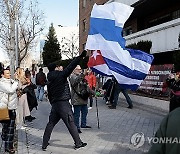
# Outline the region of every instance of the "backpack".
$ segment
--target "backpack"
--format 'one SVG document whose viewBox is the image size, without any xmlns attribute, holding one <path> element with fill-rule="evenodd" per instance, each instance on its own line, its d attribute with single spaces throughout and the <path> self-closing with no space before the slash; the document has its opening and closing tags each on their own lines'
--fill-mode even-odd
<svg viewBox="0 0 180 154">
<path fill-rule="evenodd" d="M 83 100 L 87 100 L 89 97 L 89 92 L 87 91 L 87 87 L 86 89 L 81 89 L 79 93 L 77 95 L 83 99 Z"/>
<path fill-rule="evenodd" d="M 81 99 L 86 100 L 89 98 L 89 93 L 88 89 L 87 84 L 85 81 L 81 81 L 80 84 L 79 82 L 77 86 L 79 87 L 77 92 L 76 88 L 75 90 L 75 87 L 72 86 L 72 87 L 75 92 Z"/>
<path fill-rule="evenodd" d="M 39 74 L 41 73 L 37 74 L 37 79 L 36 84 L 38 85 L 45 86 L 46 80 L 45 75 L 43 73 Z"/>
</svg>

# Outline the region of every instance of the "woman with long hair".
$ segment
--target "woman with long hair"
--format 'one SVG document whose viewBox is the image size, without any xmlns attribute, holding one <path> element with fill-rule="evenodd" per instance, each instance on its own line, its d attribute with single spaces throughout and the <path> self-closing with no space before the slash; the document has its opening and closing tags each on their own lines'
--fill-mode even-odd
<svg viewBox="0 0 180 154">
<path fill-rule="evenodd" d="M 27 100 L 27 94 L 25 93 L 23 93 L 23 89 L 27 86 L 28 86 L 28 84 L 27 79 L 26 79 L 24 70 L 21 68 L 17 68 L 16 73 L 16 78 L 18 81 L 18 88 L 17 93 L 19 102 L 18 103 L 17 121 L 17 129 L 23 129 L 25 128 L 24 119 L 26 116 L 30 116 L 30 112 Z"/>
</svg>

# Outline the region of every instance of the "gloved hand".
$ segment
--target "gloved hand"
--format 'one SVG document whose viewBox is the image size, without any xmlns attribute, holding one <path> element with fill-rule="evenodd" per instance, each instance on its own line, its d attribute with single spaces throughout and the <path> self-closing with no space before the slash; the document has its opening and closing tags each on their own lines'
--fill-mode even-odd
<svg viewBox="0 0 180 154">
<path fill-rule="evenodd" d="M 100 92 L 97 91 L 95 94 L 96 97 L 99 97 L 101 95 Z"/>
<path fill-rule="evenodd" d="M 85 51 L 84 49 L 80 56 L 81 58 L 85 58 L 87 53 L 86 49 Z"/>
</svg>

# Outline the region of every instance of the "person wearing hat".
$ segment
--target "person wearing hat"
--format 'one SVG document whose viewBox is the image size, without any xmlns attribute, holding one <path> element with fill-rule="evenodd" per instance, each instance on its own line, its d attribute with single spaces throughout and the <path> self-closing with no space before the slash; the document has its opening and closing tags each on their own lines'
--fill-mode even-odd
<svg viewBox="0 0 180 154">
<path fill-rule="evenodd" d="M 48 84 L 47 83 L 48 98 L 52 106 L 51 111 L 49 117 L 49 121 L 47 124 L 43 137 L 42 149 L 44 152 L 49 144 L 49 142 L 48 144 L 53 129 L 55 125 L 59 122 L 60 119 L 62 119 L 69 131 L 74 141 L 75 145 L 74 149 L 78 149 L 87 145 L 88 144 L 81 141 L 83 140 L 80 139 L 78 131 L 76 126 L 74 122 L 74 119 L 72 109 L 70 103 L 69 105 L 69 101 L 71 97 L 69 85 L 67 79 L 70 75 L 79 62 L 86 57 L 86 51 L 84 50 L 81 54 L 81 55 L 75 58 L 64 70 L 60 71 L 56 70 L 56 64 L 54 63 L 49 64 L 48 67 L 49 73 L 47 74 Z"/>
</svg>

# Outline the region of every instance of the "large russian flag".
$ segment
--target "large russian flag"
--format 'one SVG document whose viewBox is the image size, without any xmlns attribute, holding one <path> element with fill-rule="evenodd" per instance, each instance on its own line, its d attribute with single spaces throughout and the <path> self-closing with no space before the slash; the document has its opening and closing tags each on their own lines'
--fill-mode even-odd
<svg viewBox="0 0 180 154">
<path fill-rule="evenodd" d="M 125 48 L 125 40 L 122 36 L 122 32 L 124 24 L 129 17 L 133 10 L 133 8 L 127 5 L 116 2 L 106 4 L 102 5 L 94 5 L 91 13 L 90 22 L 90 28 L 86 45 L 86 49 L 94 51 L 93 55 L 101 54 L 104 61 L 104 64 L 92 65 L 88 65 L 97 72 L 109 76 L 114 76 L 122 88 L 136 90 L 141 83 L 145 78 L 150 68 L 151 64 L 153 60 L 153 56 L 144 52 L 138 50 L 128 49 Z M 92 57 L 89 59 L 92 60 Z"/>
</svg>

